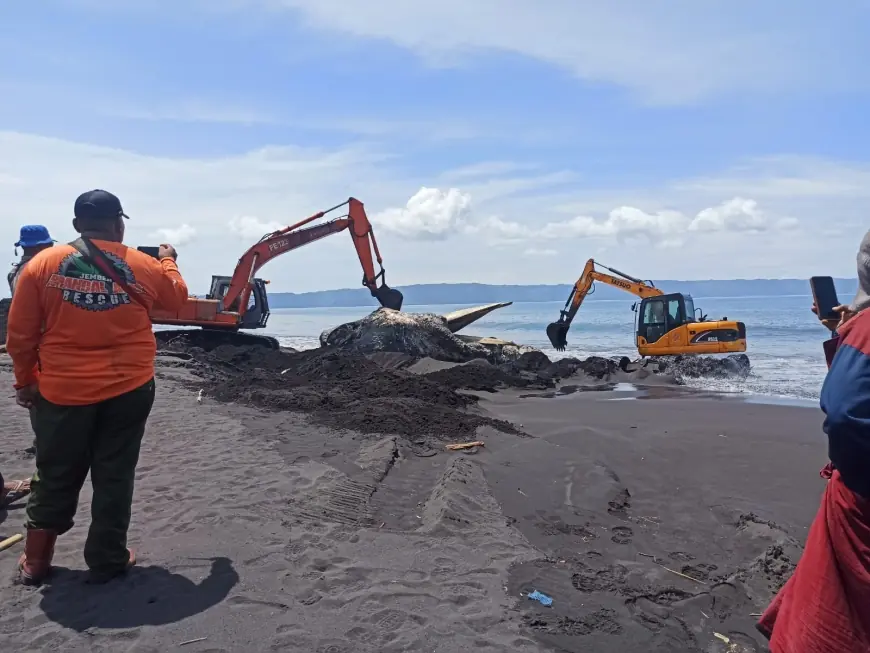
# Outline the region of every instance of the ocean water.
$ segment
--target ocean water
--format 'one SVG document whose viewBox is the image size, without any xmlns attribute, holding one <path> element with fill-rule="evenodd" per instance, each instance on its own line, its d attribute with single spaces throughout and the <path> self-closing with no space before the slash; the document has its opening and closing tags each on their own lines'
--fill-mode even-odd
<svg viewBox="0 0 870 653">
<path fill-rule="evenodd" d="M 747 326 L 748 353 L 752 366 L 752 373 L 746 381 L 729 381 L 702 379 L 691 382 L 699 387 L 723 392 L 807 400 L 817 400 L 826 369 L 821 343 L 829 336 L 809 309 L 812 299 L 807 296 L 694 298 L 696 307 L 702 308 L 710 320 L 726 317 L 743 321 Z M 463 330 L 463 334 L 496 337 L 541 348 L 551 358 L 570 356 L 581 358 L 592 355 L 637 357 L 634 340 L 632 300 L 595 300 L 586 302 L 576 316 L 568 336 L 568 350 L 556 353 L 550 346 L 545 333 L 546 325 L 558 318 L 562 302 L 519 303 L 497 310 Z M 325 329 L 363 317 L 371 310 L 364 307 L 339 307 L 335 308 L 275 309 L 271 316 L 267 333 L 277 337 L 282 344 L 300 349 L 318 347 L 320 333 Z M 406 306 L 402 309 L 409 312 L 446 313 L 468 305 Z"/>
</svg>

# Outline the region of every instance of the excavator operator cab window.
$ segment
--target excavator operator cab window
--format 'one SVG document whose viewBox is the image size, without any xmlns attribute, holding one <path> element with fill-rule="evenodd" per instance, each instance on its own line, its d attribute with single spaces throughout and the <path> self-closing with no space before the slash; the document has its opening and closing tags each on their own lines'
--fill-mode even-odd
<svg viewBox="0 0 870 653">
<path fill-rule="evenodd" d="M 661 300 L 665 302 L 667 306 L 666 325 L 666 333 L 693 320 L 686 304 L 686 297 L 681 294 L 662 295 Z M 688 302 L 691 302 L 691 298 L 689 298 Z"/>
<path fill-rule="evenodd" d="M 653 299 L 647 299 L 642 302 L 640 318 L 638 326 L 638 336 L 643 337 L 650 343 L 655 342 L 663 336 L 666 332 L 665 303 L 660 297 Z"/>
<path fill-rule="evenodd" d="M 265 282 L 261 279 L 254 279 L 252 291 L 248 299 L 248 307 L 241 320 L 241 328 L 246 329 L 254 329 L 265 328 L 270 314 L 268 299 Z"/>
<path fill-rule="evenodd" d="M 231 282 L 231 278 L 226 276 L 217 276 L 213 276 L 209 294 L 207 296 L 208 299 L 220 300 L 225 296 L 229 288 Z"/>
<path fill-rule="evenodd" d="M 684 295 L 684 305 L 685 309 L 684 316 L 684 323 L 691 323 L 696 321 L 696 314 L 693 299 L 690 295 Z"/>
<path fill-rule="evenodd" d="M 679 298 L 672 298 L 668 300 L 668 313 L 667 320 L 668 330 L 680 325 L 682 323 L 681 312 L 681 302 Z"/>
</svg>

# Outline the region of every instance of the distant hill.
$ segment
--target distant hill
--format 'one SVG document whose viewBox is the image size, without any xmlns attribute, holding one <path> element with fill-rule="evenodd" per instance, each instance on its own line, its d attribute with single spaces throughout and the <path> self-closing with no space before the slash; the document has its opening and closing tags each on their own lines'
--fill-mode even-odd
<svg viewBox="0 0 870 653">
<path fill-rule="evenodd" d="M 523 302 L 565 302 L 571 289 L 570 285 L 496 285 L 473 283 L 453 284 L 425 284 L 397 286 L 404 294 L 406 305 L 477 304 L 506 301 Z M 667 292 L 682 292 L 697 297 L 718 297 L 810 295 L 808 280 L 802 279 L 752 279 L 748 280 L 706 280 L 686 281 L 668 280 L 656 282 L 656 286 Z M 295 293 L 274 293 L 269 295 L 271 308 L 295 308 L 377 306 L 377 302 L 365 288 Z M 598 282 L 587 301 L 629 298 L 629 294 Z M 846 301 L 854 295 L 857 285 L 855 279 L 835 279 L 840 300 Z"/>
</svg>

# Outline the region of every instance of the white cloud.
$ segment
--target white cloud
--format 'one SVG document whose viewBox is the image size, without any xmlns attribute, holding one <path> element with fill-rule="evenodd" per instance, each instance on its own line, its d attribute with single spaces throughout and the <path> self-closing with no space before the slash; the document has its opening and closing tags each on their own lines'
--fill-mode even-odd
<svg viewBox="0 0 870 653">
<path fill-rule="evenodd" d="M 512 173 L 533 171 L 541 168 L 540 164 L 528 163 L 519 163 L 508 161 L 488 161 L 457 168 L 450 171 L 449 176 L 452 179 L 459 179 L 466 180 L 471 179 L 490 178 L 501 175 Z"/>
<path fill-rule="evenodd" d="M 689 223 L 688 229 L 694 231 L 744 231 L 748 232 L 765 230 L 771 226 L 766 217 L 759 209 L 755 201 L 737 197 L 725 202 L 718 206 L 704 209 Z"/>
<path fill-rule="evenodd" d="M 621 206 L 611 211 L 606 219 L 599 220 L 586 216 L 578 216 L 567 221 L 549 223 L 540 230 L 539 236 L 546 239 L 612 237 L 621 242 L 627 239 L 642 237 L 655 241 L 671 234 L 680 232 L 686 225 L 686 217 L 675 211 L 663 211 L 655 213 L 647 213 L 640 209 L 628 206 Z"/>
<path fill-rule="evenodd" d="M 785 89 L 839 89 L 867 83 L 861 64 L 866 53 L 861 39 L 867 24 L 867 10 L 856 1 L 839 3 L 836 10 L 820 12 L 816 1 L 794 0 L 787 11 L 758 11 L 757 3 L 744 0 L 713 4 L 686 0 L 672 0 L 664 12 L 658 4 L 640 0 L 613 0 L 606 2 L 571 0 L 373 0 L 364 4 L 351 0 L 249 0 L 240 4 L 248 12 L 253 4 L 272 10 L 280 6 L 294 11 L 314 27 L 331 29 L 354 36 L 386 40 L 417 53 L 436 65 L 454 65 L 478 51 L 521 54 L 568 70 L 579 77 L 594 82 L 609 82 L 634 90 L 653 103 L 682 103 L 723 92 L 751 92 L 772 93 Z"/>
<path fill-rule="evenodd" d="M 110 117 L 146 121 L 164 121 L 186 123 L 216 123 L 250 125 L 259 124 L 276 124 L 280 122 L 275 116 L 259 110 L 238 106 L 231 106 L 219 101 L 185 100 L 146 108 L 117 104 L 111 101 L 101 103 L 96 109 L 100 114 Z"/>
<path fill-rule="evenodd" d="M 386 230 L 407 238 L 425 240 L 442 239 L 460 230 L 464 225 L 470 210 L 471 200 L 470 196 L 453 187 L 446 191 L 435 188 L 422 187 L 408 201 L 405 207 L 389 209 L 372 216 L 371 221 Z"/>
<path fill-rule="evenodd" d="M 808 276 L 815 273 L 852 274 L 856 246 L 866 229 L 866 208 L 870 185 L 870 166 L 797 159 L 755 161 L 718 176 L 709 175 L 648 188 L 620 189 L 590 188 L 578 170 L 552 173 L 532 168 L 524 178 L 514 166 L 482 166 L 462 184 L 443 183 L 453 175 L 450 169 L 424 177 L 408 174 L 402 162 L 363 148 L 329 150 L 271 146 L 232 156 L 205 158 L 172 158 L 12 132 L 0 132 L 0 188 L 6 217 L 0 221 L 0 243 L 8 243 L 6 262 L 12 262 L 12 246 L 22 223 L 44 223 L 58 240 L 72 240 L 72 203 L 80 192 L 98 186 L 119 194 L 129 216 L 127 241 L 132 245 L 153 244 L 157 230 L 193 230 L 197 239 L 180 252 L 183 271 L 194 293 L 205 290 L 212 274 L 229 274 L 243 252 L 262 235 L 341 202 L 352 192 L 367 204 L 392 285 L 445 281 L 475 281 L 499 283 L 550 283 L 577 277 L 576 262 L 607 246 L 607 263 L 667 279 L 709 276 L 709 251 L 740 260 L 739 271 L 721 270 L 716 276 Z M 262 273 L 275 292 L 358 286 L 359 265 L 347 234 L 340 234 L 275 259 Z M 545 267 L 526 250 L 571 252 L 550 259 Z M 659 248 L 689 243 L 676 256 Z M 789 190 L 797 187 L 818 190 L 794 196 Z M 842 192 L 829 192 L 839 178 Z"/>
<path fill-rule="evenodd" d="M 557 250 L 553 249 L 547 249 L 529 248 L 523 251 L 523 256 L 528 257 L 553 257 L 558 255 Z"/>
<path fill-rule="evenodd" d="M 212 274 L 230 274 L 242 253 L 275 225 L 286 226 L 347 199 L 349 190 L 360 189 L 360 199 L 375 207 L 388 206 L 407 192 L 408 185 L 394 172 L 381 168 L 383 157 L 376 151 L 354 147 L 331 150 L 312 148 L 268 146 L 237 155 L 207 158 L 158 156 L 28 134 L 0 131 L 0 193 L 4 202 L 4 217 L 0 222 L 0 242 L 10 243 L 7 260 L 0 257 L 0 264 L 13 262 L 12 246 L 22 223 L 44 223 L 58 240 L 72 240 L 73 201 L 82 192 L 97 186 L 119 195 L 129 219 L 126 240 L 130 245 L 153 245 L 156 230 L 175 227 L 167 222 L 167 216 L 176 216 L 177 224 L 186 224 L 197 233 L 197 241 L 180 252 L 183 272 L 194 292 L 206 289 Z M 313 244 L 271 262 L 263 274 L 274 279 L 274 289 L 300 291 L 332 287 L 356 287 L 360 269 L 346 234 Z M 241 216 L 255 216 L 259 222 L 241 221 L 242 232 L 228 229 L 229 222 Z M 390 245 L 383 243 L 382 250 L 388 264 L 391 260 Z"/>
<path fill-rule="evenodd" d="M 256 240 L 265 235 L 276 231 L 287 225 L 274 221 L 265 222 L 253 216 L 240 216 L 232 219 L 227 223 L 232 232 L 239 235 L 248 240 Z"/>
<path fill-rule="evenodd" d="M 373 0 L 363 3 L 353 0 L 187 0 L 183 5 L 167 0 L 127 3 L 98 0 L 66 0 L 89 9 L 128 13 L 209 11 L 232 17 L 231 11 L 269 21 L 270 27 L 281 26 L 281 9 L 295 30 L 298 18 L 308 27 L 333 30 L 350 37 L 383 40 L 415 53 L 437 67 L 458 65 L 477 54 L 506 53 L 528 57 L 566 70 L 591 83 L 610 83 L 633 91 L 649 102 L 664 104 L 688 103 L 727 92 L 741 99 L 748 93 L 772 94 L 784 91 L 811 92 L 868 89 L 868 78 L 862 66 L 867 57 L 868 6 L 866 0 L 840 0 L 832 9 L 820 10 L 818 0 L 791 0 L 788 13 L 748 0 L 714 3 L 691 0 L 671 0 L 664 12 L 659 4 L 641 0 L 473 0 Z M 348 38 L 341 44 L 348 49 L 356 45 Z M 41 50 L 33 56 L 46 56 Z"/>
<path fill-rule="evenodd" d="M 682 193 L 691 192 L 704 194 L 743 195 L 761 199 L 791 197 L 803 202 L 808 198 L 825 198 L 829 199 L 846 197 L 870 199 L 870 167 L 866 164 L 846 164 L 814 157 L 770 156 L 757 159 L 739 167 L 730 173 L 710 177 L 704 176 L 676 183 L 673 187 L 676 192 Z"/>
<path fill-rule="evenodd" d="M 442 119 L 390 119 L 375 117 L 330 115 L 321 111 L 315 116 L 300 114 L 286 110 L 271 111 L 250 107 L 233 105 L 221 100 L 183 100 L 170 103 L 146 104 L 142 106 L 129 105 L 115 98 L 107 97 L 97 103 L 91 94 L 77 99 L 77 105 L 106 117 L 148 122 L 203 123 L 250 126 L 255 125 L 292 125 L 297 129 L 349 134 L 369 138 L 390 136 L 411 138 L 421 141 L 432 142 L 476 140 L 501 137 L 504 131 L 495 126 L 482 127 L 472 122 L 459 122 Z"/>
<path fill-rule="evenodd" d="M 161 239 L 161 243 L 166 243 L 177 247 L 189 244 L 195 239 L 197 234 L 196 230 L 187 223 L 183 223 L 179 227 L 173 228 L 160 228 L 155 230 L 154 234 L 157 238 Z"/>
<path fill-rule="evenodd" d="M 487 216 L 486 218 L 467 224 L 463 231 L 468 234 L 481 236 L 483 240 L 497 242 L 521 242 L 534 236 L 536 230 L 532 227 L 515 221 L 505 220 L 499 216 Z"/>
<path fill-rule="evenodd" d="M 376 224 L 404 238 L 420 240 L 443 239 L 456 234 L 475 236 L 489 242 L 502 244 L 587 239 L 608 239 L 620 244 L 640 239 L 659 247 L 680 247 L 690 236 L 724 232 L 747 233 L 795 228 L 797 221 L 789 217 L 772 220 L 762 212 L 754 200 L 737 197 L 701 210 L 693 217 L 676 210 L 645 211 L 631 206 L 621 206 L 611 210 L 603 220 L 582 214 L 566 220 L 535 225 L 505 219 L 497 215 L 479 216 L 471 213 L 472 196 L 455 188 L 446 191 L 424 187 L 413 196 L 405 208 L 388 210 L 372 217 Z M 549 248 L 530 247 L 523 251 L 524 256 L 552 256 L 556 252 Z"/>
<path fill-rule="evenodd" d="M 611 210 L 605 220 L 583 215 L 566 220 L 549 222 L 539 227 L 504 220 L 499 217 L 489 217 L 471 227 L 469 231 L 482 234 L 495 241 L 555 240 L 597 238 L 612 239 L 621 244 L 631 240 L 642 239 L 659 246 L 680 246 L 691 232 L 709 233 L 714 232 L 746 233 L 795 227 L 796 222 L 792 217 L 772 221 L 758 208 L 757 202 L 737 197 L 715 206 L 702 209 L 692 218 L 679 211 L 665 210 L 650 213 L 636 207 L 624 206 Z"/>
</svg>

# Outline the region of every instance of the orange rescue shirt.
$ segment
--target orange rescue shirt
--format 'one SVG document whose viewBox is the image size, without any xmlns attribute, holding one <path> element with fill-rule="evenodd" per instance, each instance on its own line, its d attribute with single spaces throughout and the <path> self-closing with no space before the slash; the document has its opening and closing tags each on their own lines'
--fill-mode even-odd
<svg viewBox="0 0 870 653">
<path fill-rule="evenodd" d="M 145 300 L 146 309 L 98 270 L 84 262 L 76 249 L 69 245 L 59 245 L 39 252 L 22 270 L 8 315 L 6 347 L 14 366 L 16 389 L 38 383 L 40 394 L 50 402 L 61 405 L 88 405 L 118 396 L 142 386 L 153 378 L 156 344 L 149 313 L 153 305 L 175 311 L 188 299 L 188 289 L 173 259 L 159 260 L 119 243 L 95 240 L 94 244 L 110 258 L 129 286 Z"/>
</svg>

